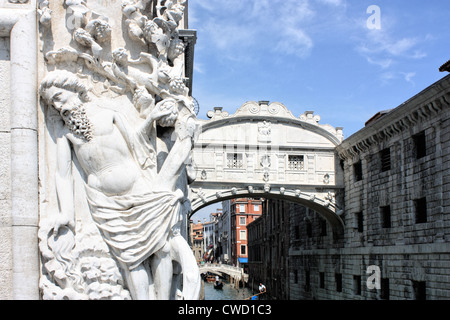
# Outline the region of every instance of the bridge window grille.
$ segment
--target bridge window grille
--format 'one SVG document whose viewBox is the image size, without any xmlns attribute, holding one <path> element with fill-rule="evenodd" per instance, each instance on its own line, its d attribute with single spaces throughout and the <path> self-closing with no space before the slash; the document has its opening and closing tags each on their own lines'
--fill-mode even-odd
<svg viewBox="0 0 450 320">
<path fill-rule="evenodd" d="M 230 168 L 238 169 L 243 168 L 243 155 L 239 153 L 228 153 L 227 156 L 227 167 Z"/>
<path fill-rule="evenodd" d="M 288 158 L 288 169 L 297 171 L 304 170 L 304 156 L 300 155 L 289 155 Z"/>
</svg>

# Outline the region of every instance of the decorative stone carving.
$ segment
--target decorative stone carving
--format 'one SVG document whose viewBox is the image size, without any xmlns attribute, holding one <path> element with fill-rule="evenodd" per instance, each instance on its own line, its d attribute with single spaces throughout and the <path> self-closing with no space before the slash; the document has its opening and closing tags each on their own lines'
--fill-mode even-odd
<svg viewBox="0 0 450 320">
<path fill-rule="evenodd" d="M 315 124 L 317 124 L 319 123 L 321 118 L 320 117 L 319 115 L 314 115 L 314 112 L 312 111 L 306 111 L 304 114 L 300 115 L 300 117 L 299 118 L 304 121 Z"/>
<path fill-rule="evenodd" d="M 51 23 L 51 15 L 52 11 L 49 8 L 49 4 L 48 0 L 39 0 L 38 7 L 39 22 L 45 27 L 49 27 Z"/>
<path fill-rule="evenodd" d="M 184 82 L 184 44 L 178 36 L 178 25 L 183 16 L 185 1 L 124 0 L 122 6 L 98 7 L 94 13 L 83 0 L 67 0 L 52 4 L 66 9 L 65 16 L 61 16 L 62 9 L 52 14 L 46 2 L 39 3 L 41 28 L 64 22 L 68 30 L 49 31 L 42 38 L 47 71 L 41 82 L 39 90 L 43 116 L 45 120 L 45 156 L 48 163 L 42 194 L 49 198 L 42 207 L 39 235 L 42 269 L 40 288 L 44 299 L 197 299 L 200 291 L 200 276 L 195 259 L 185 239 L 186 216 L 190 209 L 188 184 L 194 180 L 191 150 L 196 136 L 197 120 L 194 111 L 194 103 Z M 126 30 L 114 32 L 123 25 Z M 202 197 L 202 190 L 195 191 Z"/>
<path fill-rule="evenodd" d="M 269 121 L 265 121 L 258 123 L 258 141 L 261 142 L 270 142 L 271 140 L 271 122 Z"/>
</svg>

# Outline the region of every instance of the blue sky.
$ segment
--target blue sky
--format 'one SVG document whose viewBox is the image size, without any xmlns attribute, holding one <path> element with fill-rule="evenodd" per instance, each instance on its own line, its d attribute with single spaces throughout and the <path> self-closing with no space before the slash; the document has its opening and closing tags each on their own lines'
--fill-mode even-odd
<svg viewBox="0 0 450 320">
<path fill-rule="evenodd" d="M 344 128 L 344 136 L 348 137 L 363 127 L 365 122 L 378 111 L 394 108 L 449 73 L 439 73 L 438 68 L 450 58 L 450 0 L 444 0 L 225 0 L 189 0 L 189 28 L 197 30 L 194 65 L 193 94 L 200 104 L 199 118 L 206 119 L 206 112 L 220 106 L 231 114 L 246 101 L 267 100 L 281 102 L 296 116 L 310 110 L 321 116 L 321 123 Z M 366 12 L 371 5 L 379 6 L 379 20 L 373 20 L 375 11 Z"/>
</svg>

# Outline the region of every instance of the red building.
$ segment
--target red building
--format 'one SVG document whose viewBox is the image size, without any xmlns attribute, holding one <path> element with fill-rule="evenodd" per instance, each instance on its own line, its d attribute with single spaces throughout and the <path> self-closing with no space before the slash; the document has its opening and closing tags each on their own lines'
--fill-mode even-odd
<svg viewBox="0 0 450 320">
<path fill-rule="evenodd" d="M 259 199 L 241 198 L 238 198 L 230 200 L 231 236 L 231 261 L 233 265 L 245 268 L 247 268 L 248 258 L 248 240 L 247 225 L 262 215 L 262 201 Z"/>
</svg>

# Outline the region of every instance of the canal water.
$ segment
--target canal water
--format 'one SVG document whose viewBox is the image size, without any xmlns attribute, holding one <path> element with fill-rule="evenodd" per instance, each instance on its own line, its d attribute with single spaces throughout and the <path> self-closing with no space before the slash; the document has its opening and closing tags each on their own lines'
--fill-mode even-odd
<svg viewBox="0 0 450 320">
<path fill-rule="evenodd" d="M 228 283 L 224 282 L 223 288 L 220 290 L 214 288 L 214 283 L 210 283 L 203 280 L 204 286 L 205 300 L 244 300 L 252 296 L 252 292 L 251 289 L 246 287 L 237 289 L 232 285 Z"/>
</svg>

